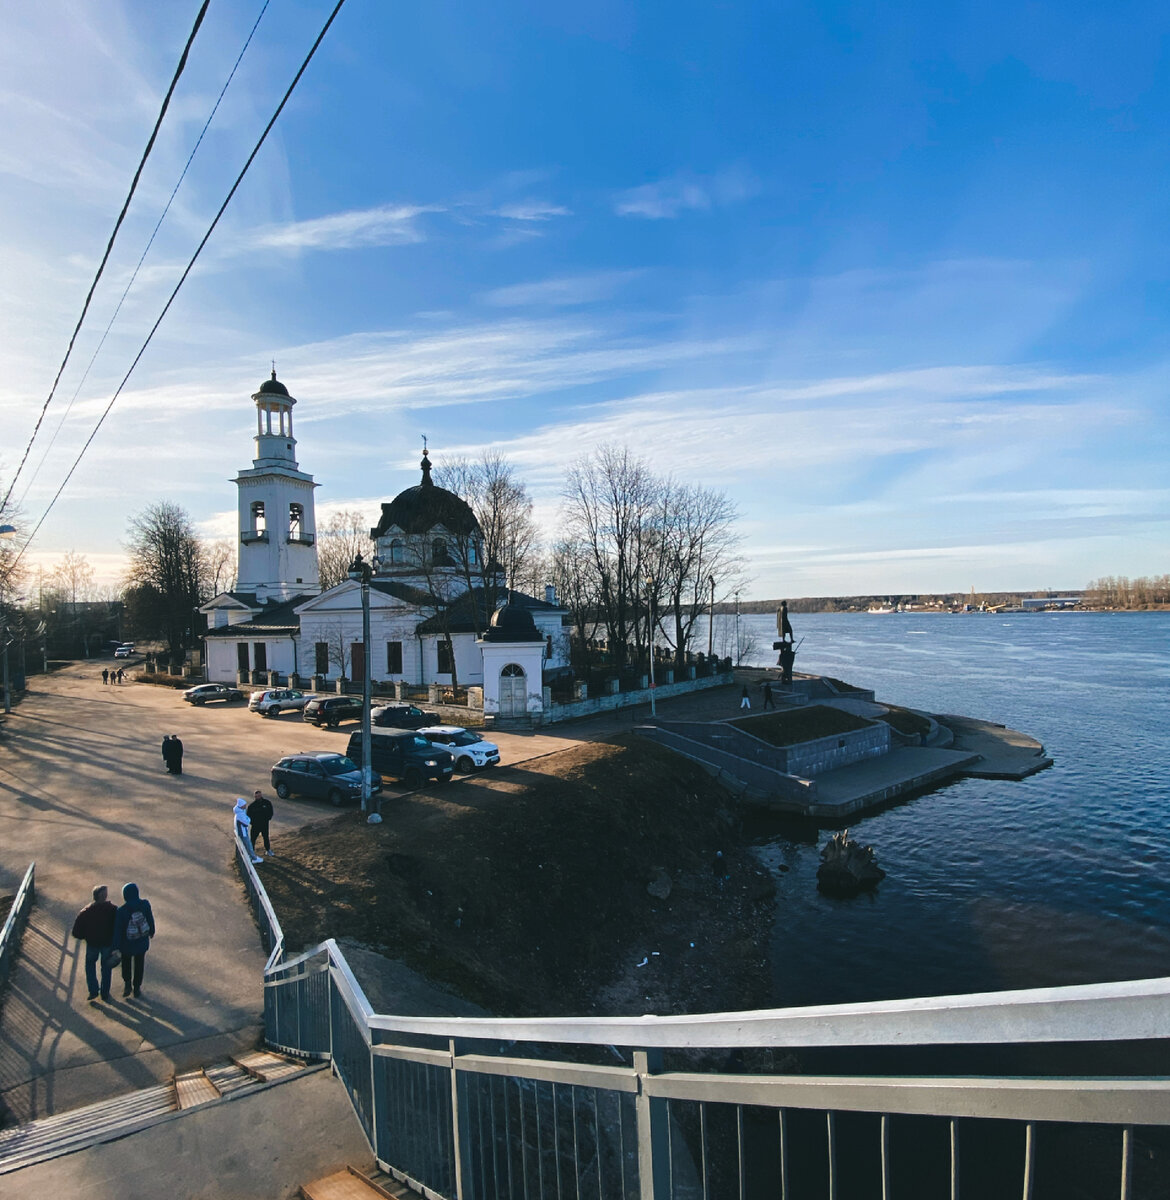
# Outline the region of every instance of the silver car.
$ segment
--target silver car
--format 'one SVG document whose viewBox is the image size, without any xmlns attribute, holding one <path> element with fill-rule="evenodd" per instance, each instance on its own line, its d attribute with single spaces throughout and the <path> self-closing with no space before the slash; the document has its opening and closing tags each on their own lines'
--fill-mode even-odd
<svg viewBox="0 0 1170 1200">
<path fill-rule="evenodd" d="M 249 710 L 260 713 L 265 716 L 274 716 L 283 711 L 303 709 L 308 700 L 314 698 L 312 694 L 289 688 L 275 688 L 253 693 L 249 701 Z"/>
</svg>

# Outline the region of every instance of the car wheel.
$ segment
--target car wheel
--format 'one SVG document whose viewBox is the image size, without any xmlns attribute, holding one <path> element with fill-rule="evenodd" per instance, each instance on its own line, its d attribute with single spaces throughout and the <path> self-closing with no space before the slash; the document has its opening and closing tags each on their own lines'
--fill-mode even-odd
<svg viewBox="0 0 1170 1200">
<path fill-rule="evenodd" d="M 262 715 L 270 718 L 275 716 L 278 710 L 275 706 L 270 706 L 262 710 Z"/>
<path fill-rule="evenodd" d="M 411 768 L 405 773 L 404 780 L 405 786 L 411 789 L 415 789 L 423 786 L 424 781 L 423 776 L 420 770 L 416 768 Z"/>
<path fill-rule="evenodd" d="M 337 728 L 339 722 L 337 718 L 333 718 L 328 721 L 328 728 L 333 729 Z"/>
<path fill-rule="evenodd" d="M 200 706 L 205 703 L 204 699 L 200 698 L 194 698 L 192 701 L 193 705 Z"/>
<path fill-rule="evenodd" d="M 475 766 L 472 760 L 469 756 L 461 756 L 457 761 L 456 766 L 460 773 L 465 774 L 471 774 Z"/>
<path fill-rule="evenodd" d="M 344 798 L 341 792 L 337 789 L 332 789 L 328 795 L 328 799 L 331 805 L 335 807 L 340 807 Z"/>
<path fill-rule="evenodd" d="M 277 796 L 282 799 L 287 799 L 290 794 L 290 790 L 287 784 L 283 781 L 276 784 L 275 789 Z"/>
</svg>

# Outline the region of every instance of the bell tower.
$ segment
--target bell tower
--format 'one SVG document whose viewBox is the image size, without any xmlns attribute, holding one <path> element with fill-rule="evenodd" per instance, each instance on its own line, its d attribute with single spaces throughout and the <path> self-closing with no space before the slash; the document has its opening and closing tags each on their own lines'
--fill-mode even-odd
<svg viewBox="0 0 1170 1200">
<path fill-rule="evenodd" d="M 291 412 L 296 401 L 276 377 L 275 368 L 252 397 L 258 411 L 253 468 L 241 471 L 235 480 L 238 490 L 238 564 L 236 592 L 254 593 L 262 603 L 284 601 L 298 595 L 314 595 L 320 591 L 315 535 L 314 484 L 312 476 L 298 470 Z"/>
</svg>

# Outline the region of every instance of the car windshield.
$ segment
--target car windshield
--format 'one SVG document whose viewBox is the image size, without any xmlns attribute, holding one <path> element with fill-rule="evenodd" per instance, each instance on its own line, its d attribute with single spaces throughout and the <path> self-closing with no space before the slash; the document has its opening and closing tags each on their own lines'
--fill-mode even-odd
<svg viewBox="0 0 1170 1200">
<path fill-rule="evenodd" d="M 333 776 L 358 770 L 355 763 L 346 756 L 337 756 L 318 760 L 327 775 Z"/>
<path fill-rule="evenodd" d="M 452 735 L 445 735 L 442 740 L 447 741 L 451 744 L 457 746 L 467 746 L 478 742 L 482 739 L 468 731 L 464 730 Z"/>
<path fill-rule="evenodd" d="M 426 737 L 420 735 L 416 735 L 410 739 L 410 744 L 415 747 L 428 750 L 431 748 L 431 744 Z"/>
</svg>

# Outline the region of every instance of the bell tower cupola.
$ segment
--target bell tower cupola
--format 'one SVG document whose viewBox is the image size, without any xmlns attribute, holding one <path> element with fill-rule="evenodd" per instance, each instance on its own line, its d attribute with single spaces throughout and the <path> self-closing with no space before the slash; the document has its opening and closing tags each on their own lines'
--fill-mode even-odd
<svg viewBox="0 0 1170 1200">
<path fill-rule="evenodd" d="M 252 396 L 257 415 L 253 468 L 241 470 L 236 480 L 239 498 L 238 509 L 239 526 L 237 592 L 254 593 L 260 602 L 281 601 L 300 595 L 316 595 L 320 589 L 315 542 L 314 478 L 298 469 L 291 411 L 296 402 L 273 368 L 271 378 L 264 381 Z"/>
</svg>

